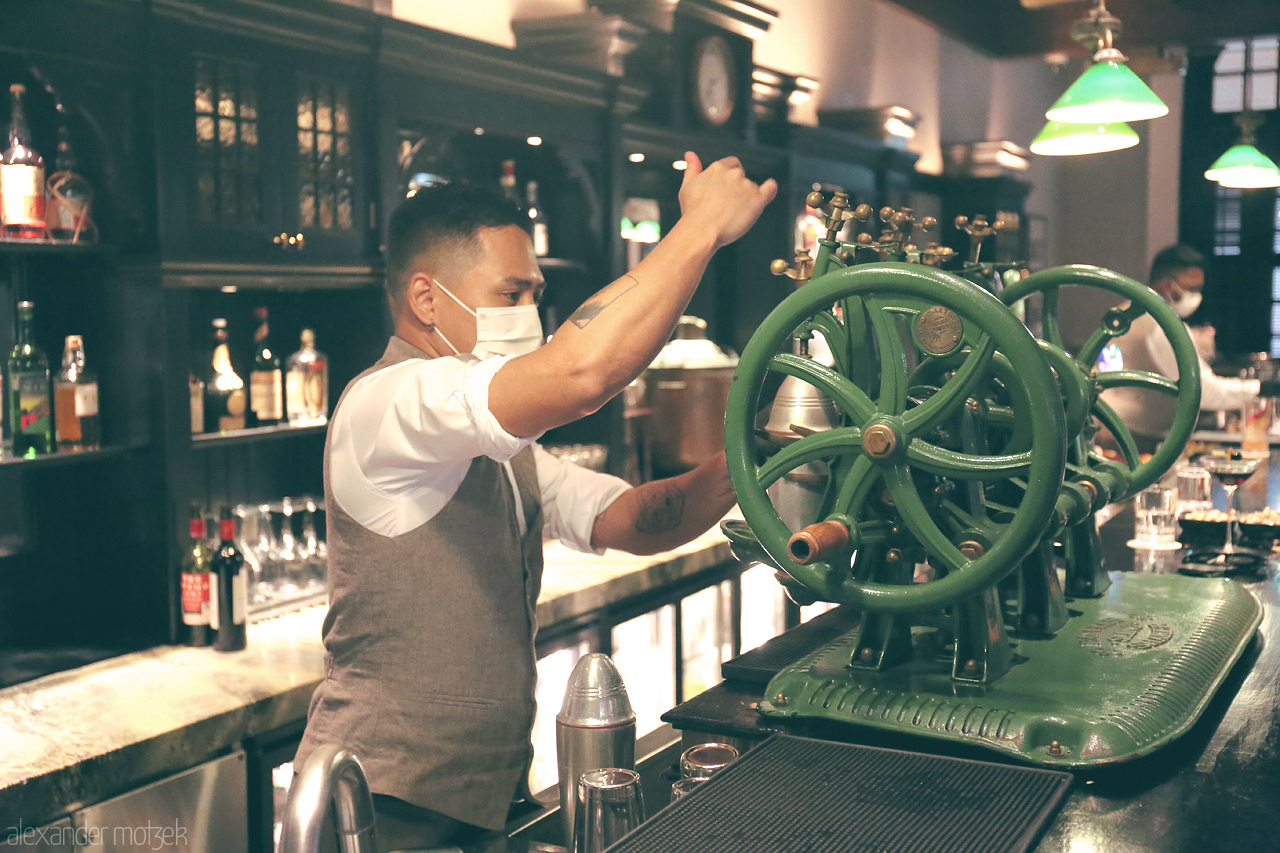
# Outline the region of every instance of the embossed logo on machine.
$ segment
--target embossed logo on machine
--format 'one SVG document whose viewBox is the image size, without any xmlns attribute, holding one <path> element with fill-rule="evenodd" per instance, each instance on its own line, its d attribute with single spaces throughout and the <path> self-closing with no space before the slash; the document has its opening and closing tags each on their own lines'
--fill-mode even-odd
<svg viewBox="0 0 1280 853">
<path fill-rule="evenodd" d="M 1167 644 L 1175 636 L 1173 627 L 1152 614 L 1129 617 L 1106 617 L 1082 628 L 1077 637 L 1082 646 L 1100 656 L 1127 656 L 1149 651 Z"/>
</svg>

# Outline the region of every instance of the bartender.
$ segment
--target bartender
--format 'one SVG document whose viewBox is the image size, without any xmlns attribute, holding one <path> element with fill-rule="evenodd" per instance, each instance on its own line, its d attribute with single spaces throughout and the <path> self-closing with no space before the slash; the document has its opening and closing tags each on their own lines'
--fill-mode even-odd
<svg viewBox="0 0 1280 853">
<path fill-rule="evenodd" d="M 1149 285 L 1184 319 L 1189 317 L 1200 307 L 1205 279 L 1205 257 L 1192 248 L 1175 244 L 1158 252 L 1153 260 Z M 1141 453 L 1153 452 L 1158 444 L 1167 434 L 1176 410 L 1177 398 L 1167 394 L 1128 388 L 1104 390 L 1101 398 L 1111 405 L 1132 433 Z M 1123 369 L 1153 372 L 1177 381 L 1179 375 L 1175 355 L 1168 339 L 1151 316 L 1145 313 L 1132 322 L 1129 332 L 1115 340 L 1121 355 Z M 1260 393 L 1259 380 L 1221 377 L 1214 373 L 1202 355 L 1198 353 L 1201 381 L 1201 408 L 1209 410 L 1239 410 Z"/>
<path fill-rule="evenodd" d="M 330 608 L 323 625 L 326 676 L 314 693 L 295 768 L 320 744 L 341 744 L 360 757 L 374 795 L 379 847 L 384 850 L 456 844 L 504 826 L 512 800 L 525 791 L 535 705 L 535 609 L 541 583 L 543 538 L 558 538 L 571 548 L 598 554 L 609 548 L 640 554 L 658 553 L 692 540 L 719 520 L 735 504 L 723 454 L 684 475 L 631 488 L 625 481 L 558 461 L 535 443 L 544 432 L 595 412 L 636 377 L 667 342 L 715 251 L 745 234 L 777 192 L 774 180 L 753 184 L 735 157 L 705 168 L 691 151 L 679 196 L 683 217 L 635 269 L 586 300 L 544 346 L 537 305 L 545 285 L 521 211 L 494 193 L 456 184 L 423 189 L 394 212 L 389 227 L 387 285 L 395 332 L 380 360 L 346 386 L 329 425 L 324 470 L 329 549 Z"/>
</svg>

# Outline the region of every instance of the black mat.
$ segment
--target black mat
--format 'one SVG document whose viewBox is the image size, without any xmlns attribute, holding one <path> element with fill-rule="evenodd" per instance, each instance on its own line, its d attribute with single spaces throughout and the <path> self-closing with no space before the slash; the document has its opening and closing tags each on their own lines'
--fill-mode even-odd
<svg viewBox="0 0 1280 853">
<path fill-rule="evenodd" d="M 859 622 L 861 612 L 845 606 L 841 606 L 825 612 L 748 652 L 721 665 L 722 679 L 765 685 L 781 670 L 815 648 L 855 628 Z"/>
<path fill-rule="evenodd" d="M 1015 853 L 1029 849 L 1068 791 L 1074 778 L 1068 773 L 778 735 L 764 742 L 691 794 L 663 810 L 608 850 L 612 853 Z"/>
</svg>

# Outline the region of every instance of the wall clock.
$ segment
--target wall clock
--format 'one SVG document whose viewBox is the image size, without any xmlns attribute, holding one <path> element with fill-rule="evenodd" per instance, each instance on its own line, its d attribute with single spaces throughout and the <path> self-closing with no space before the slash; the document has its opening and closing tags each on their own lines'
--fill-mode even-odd
<svg viewBox="0 0 1280 853">
<path fill-rule="evenodd" d="M 738 86 L 737 71 L 729 45 L 724 38 L 718 35 L 711 35 L 698 41 L 693 49 L 692 74 L 692 101 L 696 115 L 706 124 L 712 127 L 722 127 L 734 113 Z"/>
</svg>

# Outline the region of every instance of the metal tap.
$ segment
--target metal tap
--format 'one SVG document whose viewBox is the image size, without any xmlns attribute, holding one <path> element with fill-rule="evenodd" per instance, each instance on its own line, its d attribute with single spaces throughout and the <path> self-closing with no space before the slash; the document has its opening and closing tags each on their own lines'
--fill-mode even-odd
<svg viewBox="0 0 1280 853">
<path fill-rule="evenodd" d="M 339 746 L 330 744 L 318 747 L 307 760 L 290 789 L 279 849 L 280 853 L 319 853 L 326 811 L 332 803 L 340 853 L 377 853 L 372 797 L 360 762 L 352 752 Z"/>
</svg>

